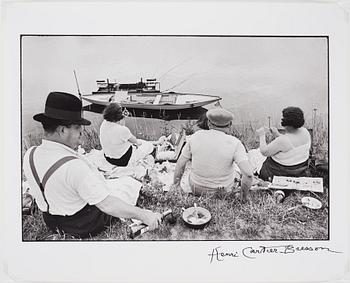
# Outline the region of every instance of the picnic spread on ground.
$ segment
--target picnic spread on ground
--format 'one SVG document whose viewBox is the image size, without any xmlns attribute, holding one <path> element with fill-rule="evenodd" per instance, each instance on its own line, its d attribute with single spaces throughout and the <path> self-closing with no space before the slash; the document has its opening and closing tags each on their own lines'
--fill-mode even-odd
<svg viewBox="0 0 350 283">
<path fill-rule="evenodd" d="M 176 164 L 175 156 L 179 154 L 186 141 L 186 136 L 183 131 L 176 139 L 176 143 L 171 143 L 171 136 L 167 137 L 163 136 L 156 141 L 151 142 L 156 146 L 155 155 L 151 153 L 147 154 L 141 159 L 125 167 L 121 167 L 112 165 L 105 160 L 102 150 L 93 149 L 87 152 L 80 146 L 77 151 L 84 159 L 95 167 L 97 174 L 100 174 L 105 179 L 112 194 L 129 203 L 135 205 L 142 189 L 143 182 L 147 182 L 154 186 L 159 187 L 165 193 L 174 188 L 173 185 L 174 172 Z M 250 191 L 263 190 L 273 191 L 279 193 L 281 189 L 286 190 L 307 191 L 323 193 L 323 179 L 318 177 L 293 177 L 275 176 L 272 182 L 264 181 L 255 176 Z M 204 208 L 193 206 L 195 207 L 183 208 L 183 214 L 181 218 L 188 228 L 203 229 L 212 217 L 209 211 Z M 139 236 L 148 231 L 147 226 L 138 220 L 132 219 L 129 226 L 130 230 L 130 237 L 134 239 Z M 305 197 L 300 200 L 302 204 L 292 208 L 289 211 L 298 207 L 303 206 L 312 209 L 318 209 L 323 205 L 315 198 L 309 197 Z M 25 192 L 23 195 L 23 205 L 25 212 L 30 213 L 30 208 L 33 203 L 33 198 L 30 193 L 30 189 L 27 182 L 24 182 Z M 191 193 L 191 189 L 189 183 L 189 174 L 192 163 L 188 163 L 179 187 L 186 193 Z M 247 152 L 253 167 L 258 168 L 264 158 L 256 149 Z M 239 194 L 239 180 L 238 178 L 236 186 L 231 188 L 231 193 Z M 163 214 L 163 218 L 171 213 L 173 224 L 176 218 L 170 209 Z M 240 176 L 239 168 L 235 166 L 236 175 Z"/>
</svg>

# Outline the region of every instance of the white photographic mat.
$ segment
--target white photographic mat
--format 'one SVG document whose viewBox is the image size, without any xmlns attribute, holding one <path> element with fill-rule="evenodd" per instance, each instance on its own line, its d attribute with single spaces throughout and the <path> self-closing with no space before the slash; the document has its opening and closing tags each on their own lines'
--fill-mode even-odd
<svg viewBox="0 0 350 283">
<path fill-rule="evenodd" d="M 10 2 L 3 5 L 2 70 L 2 165 L 0 267 L 0 279 L 17 282 L 103 282 L 272 282 L 292 281 L 296 282 L 349 280 L 349 195 L 346 177 L 349 171 L 349 155 L 346 119 L 349 105 L 348 90 L 349 11 L 343 3 L 323 2 L 287 3 L 277 2 L 194 2 L 89 2 L 85 3 L 73 2 Z M 31 116 L 43 110 L 45 98 L 50 91 L 64 91 L 77 94 L 77 87 L 72 70 L 77 70 L 80 91 L 85 94 L 96 90 L 95 80 L 109 78 L 132 83 L 143 76 L 156 77 L 161 80 L 161 88 L 183 92 L 220 93 L 222 106 L 231 110 L 238 120 L 251 120 L 263 125 L 268 112 L 271 124 L 278 125 L 282 108 L 296 103 L 304 109 L 306 117 L 311 120 L 314 108 L 326 118 L 329 128 L 329 172 L 328 232 L 319 239 L 280 240 L 268 239 L 249 241 L 231 239 L 211 240 L 107 241 L 26 241 L 23 237 L 21 206 L 21 184 L 22 180 L 21 157 L 23 145 L 21 138 L 25 134 L 38 132 Z"/>
</svg>

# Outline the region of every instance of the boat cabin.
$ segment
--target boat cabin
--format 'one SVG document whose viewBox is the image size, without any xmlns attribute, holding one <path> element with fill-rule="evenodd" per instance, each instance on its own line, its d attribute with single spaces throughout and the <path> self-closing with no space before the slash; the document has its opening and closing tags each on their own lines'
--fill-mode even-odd
<svg viewBox="0 0 350 283">
<path fill-rule="evenodd" d="M 143 82 L 142 77 L 140 81 L 141 82 L 133 83 L 122 83 L 110 82 L 109 79 L 105 80 L 97 80 L 96 83 L 97 81 L 98 90 L 94 92 L 91 93 L 93 94 L 100 94 L 113 93 L 117 91 L 127 91 L 130 93 L 151 93 L 160 92 L 160 83 L 155 79 L 146 79 L 146 82 Z"/>
</svg>

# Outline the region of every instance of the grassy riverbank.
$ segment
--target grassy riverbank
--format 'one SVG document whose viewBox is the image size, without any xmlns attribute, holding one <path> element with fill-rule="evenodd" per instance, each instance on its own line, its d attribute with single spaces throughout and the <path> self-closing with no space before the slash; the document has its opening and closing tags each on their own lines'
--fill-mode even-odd
<svg viewBox="0 0 350 283">
<path fill-rule="evenodd" d="M 210 196 L 196 197 L 182 193 L 179 189 L 164 193 L 161 188 L 151 187 L 146 185 L 139 199 L 138 205 L 156 211 L 162 212 L 171 208 L 177 218 L 177 223 L 171 224 L 166 222 L 157 230 L 146 233 L 134 240 L 258 240 L 316 239 L 328 239 L 328 189 L 323 195 L 316 194 L 324 206 L 319 210 L 311 210 L 300 206 L 288 212 L 288 209 L 298 205 L 302 196 L 316 196 L 311 193 L 297 193 L 290 195 L 282 204 L 276 204 L 271 191 L 259 191 L 251 192 L 249 202 L 243 205 L 234 194 L 219 192 Z M 62 235 L 49 232 L 41 220 L 41 213 L 37 212 L 33 215 L 23 217 L 23 240 L 58 240 L 73 239 L 68 235 Z M 200 206 L 208 209 L 212 215 L 212 219 L 208 226 L 201 230 L 193 230 L 186 227 L 181 219 L 181 207 L 191 207 L 195 202 Z M 97 236 L 86 240 L 131 240 L 126 222 L 117 221 L 109 226 L 107 230 Z"/>
<path fill-rule="evenodd" d="M 277 205 L 271 191 L 252 191 L 248 203 L 242 204 L 234 193 L 227 193 L 220 191 L 213 195 L 208 195 L 200 197 L 196 197 L 184 193 L 180 190 L 171 190 L 165 193 L 160 186 L 152 186 L 145 182 L 138 202 L 138 206 L 160 212 L 171 208 L 178 220 L 174 225 L 165 221 L 159 229 L 144 234 L 135 240 L 245 240 L 278 239 L 282 240 L 291 239 L 328 239 L 328 217 L 329 213 L 328 202 L 328 187 L 323 194 L 306 192 L 296 192 L 287 197 L 283 203 Z M 148 140 L 156 140 L 162 135 L 167 135 L 178 130 L 183 126 L 189 133 L 192 129 L 193 121 L 178 122 L 154 121 L 142 118 L 135 119 L 131 118 L 127 121 L 127 125 L 136 136 Z M 23 240 L 59 240 L 72 239 L 68 236 L 49 232 L 43 223 L 41 213 L 37 211 L 32 215 L 23 216 Z M 202 230 L 192 230 L 186 227 L 180 217 L 182 207 L 191 207 L 193 203 L 206 208 L 212 213 L 212 219 L 209 225 Z M 314 133 L 314 140 L 316 157 L 321 160 L 328 160 L 328 124 L 323 121 L 317 121 Z M 130 240 L 128 233 L 127 224 L 120 221 L 114 221 L 106 231 L 89 240 Z M 247 123 L 235 126 L 234 133 L 245 145 L 249 149 L 256 148 L 258 144 L 254 125 Z M 95 121 L 92 126 L 84 128 L 83 147 L 88 151 L 93 148 L 100 149 L 100 145 L 98 137 L 98 129 L 100 121 Z M 303 196 L 317 197 L 322 203 L 323 207 L 318 210 L 312 210 L 298 205 Z M 40 144 L 41 136 L 37 133 L 24 136 L 22 144 L 23 153 L 32 145 Z"/>
</svg>

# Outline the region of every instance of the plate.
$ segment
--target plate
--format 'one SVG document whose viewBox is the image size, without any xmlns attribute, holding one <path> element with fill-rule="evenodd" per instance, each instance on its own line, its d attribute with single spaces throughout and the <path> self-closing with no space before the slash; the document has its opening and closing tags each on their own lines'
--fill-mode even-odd
<svg viewBox="0 0 350 283">
<path fill-rule="evenodd" d="M 211 220 L 211 216 L 210 212 L 206 209 L 201 207 L 190 207 L 183 211 L 183 213 L 182 217 L 184 221 L 187 226 L 192 228 L 199 229 L 204 228 L 205 225 Z"/>
<path fill-rule="evenodd" d="M 303 206 L 307 207 L 311 209 L 320 209 L 322 207 L 322 203 L 317 199 L 312 197 L 303 197 L 301 200 Z"/>
</svg>

